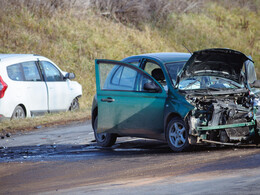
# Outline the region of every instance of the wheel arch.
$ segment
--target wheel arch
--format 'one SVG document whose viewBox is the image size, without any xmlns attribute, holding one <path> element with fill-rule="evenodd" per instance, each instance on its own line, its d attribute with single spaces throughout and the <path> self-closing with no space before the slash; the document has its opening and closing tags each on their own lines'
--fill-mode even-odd
<svg viewBox="0 0 260 195">
<path fill-rule="evenodd" d="M 166 130 L 169 123 L 172 119 L 172 118 L 177 117 L 181 118 L 182 119 L 183 119 L 180 114 L 176 113 L 177 112 L 171 112 L 173 113 L 169 113 L 165 118 L 164 125 L 164 135 L 166 140 Z"/>
<path fill-rule="evenodd" d="M 91 116 L 92 121 L 91 122 L 93 130 L 94 128 L 94 123 L 96 116 L 97 118 L 98 112 L 98 107 L 97 106 L 93 109 L 92 114 L 92 118 Z"/>
<path fill-rule="evenodd" d="M 67 111 L 71 111 L 72 104 L 75 99 L 77 99 L 78 103 L 79 104 L 79 99 L 82 95 L 75 96 L 74 98 L 71 100 L 71 103 L 69 104 L 69 108 L 67 109 Z M 81 106 L 79 105 L 79 106 Z M 80 107 L 79 108 L 80 108 Z"/>
<path fill-rule="evenodd" d="M 28 117 L 28 113 L 26 108 L 24 104 L 20 103 L 21 104 L 16 105 L 13 111 L 13 113 L 17 106 L 23 107 L 21 108 L 23 109 L 25 113 L 25 117 Z"/>
</svg>

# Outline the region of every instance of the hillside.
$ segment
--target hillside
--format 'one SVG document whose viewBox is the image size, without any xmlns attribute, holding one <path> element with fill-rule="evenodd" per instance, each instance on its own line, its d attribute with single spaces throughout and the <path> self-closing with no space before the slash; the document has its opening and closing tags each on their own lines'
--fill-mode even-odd
<svg viewBox="0 0 260 195">
<path fill-rule="evenodd" d="M 74 72 L 77 76 L 76 80 L 82 84 L 83 88 L 83 96 L 80 103 L 84 109 L 90 108 L 93 95 L 95 91 L 94 59 L 98 58 L 102 58 L 119 60 L 130 55 L 155 52 L 171 52 L 176 51 L 183 52 L 187 52 L 183 45 L 187 46 L 192 51 L 215 47 L 221 47 L 230 48 L 241 51 L 248 55 L 252 56 L 258 68 L 260 64 L 260 24 L 259 1 L 254 1 L 254 7 L 228 4 L 223 3 L 223 1 L 204 1 L 203 3 L 188 11 L 183 10 L 181 11 L 167 10 L 167 16 L 155 22 L 150 19 L 142 21 L 137 24 L 130 21 L 124 22 L 116 20 L 116 18 L 104 16 L 100 10 L 87 6 L 53 7 L 41 5 L 20 4 L 16 0 L 2 3 L 0 17 L 1 24 L 0 33 L 0 53 L 36 53 L 50 58 L 64 70 Z"/>
</svg>

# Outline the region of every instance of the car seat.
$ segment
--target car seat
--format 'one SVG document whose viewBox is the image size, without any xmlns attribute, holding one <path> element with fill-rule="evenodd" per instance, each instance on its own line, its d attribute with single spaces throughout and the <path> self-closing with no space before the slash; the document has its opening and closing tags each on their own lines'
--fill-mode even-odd
<svg viewBox="0 0 260 195">
<path fill-rule="evenodd" d="M 163 86 L 167 85 L 166 84 L 165 78 L 163 72 L 161 68 L 157 68 L 153 70 L 152 70 L 151 74 L 153 78 L 154 78 Z"/>
</svg>

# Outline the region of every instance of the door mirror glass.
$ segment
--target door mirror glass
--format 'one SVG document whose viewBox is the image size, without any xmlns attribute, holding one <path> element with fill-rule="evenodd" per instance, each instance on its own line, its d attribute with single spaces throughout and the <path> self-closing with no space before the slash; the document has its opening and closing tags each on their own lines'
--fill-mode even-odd
<svg viewBox="0 0 260 195">
<path fill-rule="evenodd" d="M 65 78 L 66 79 L 75 79 L 75 77 L 76 77 L 74 73 L 66 73 Z"/>
</svg>

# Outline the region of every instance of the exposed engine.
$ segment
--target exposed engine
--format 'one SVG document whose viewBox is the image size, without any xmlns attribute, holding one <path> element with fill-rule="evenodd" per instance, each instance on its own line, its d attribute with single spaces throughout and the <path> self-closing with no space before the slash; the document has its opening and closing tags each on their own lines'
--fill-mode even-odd
<svg viewBox="0 0 260 195">
<path fill-rule="evenodd" d="M 202 133 L 205 139 L 214 141 L 225 142 L 225 143 L 245 140 L 249 135 L 250 131 L 250 127 L 246 126 L 238 127 L 222 128 L 218 128 L 218 126 L 223 125 L 233 124 L 244 123 L 252 121 L 254 116 L 253 112 L 254 100 L 254 96 L 248 94 L 248 92 L 244 93 L 224 95 L 187 95 L 186 99 L 196 108 L 189 114 L 188 119 L 190 130 L 190 134 L 199 137 Z M 198 127 L 214 127 L 215 125 L 216 129 L 211 129 L 207 131 L 197 131 Z"/>
</svg>

